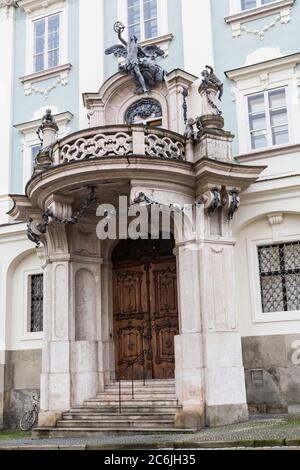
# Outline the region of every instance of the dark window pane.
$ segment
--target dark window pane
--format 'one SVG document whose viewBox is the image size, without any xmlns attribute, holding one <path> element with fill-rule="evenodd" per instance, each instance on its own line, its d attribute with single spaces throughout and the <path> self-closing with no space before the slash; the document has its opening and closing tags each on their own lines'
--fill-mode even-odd
<svg viewBox="0 0 300 470">
<path fill-rule="evenodd" d="M 286 106 L 286 96 L 285 89 L 279 89 L 269 92 L 269 105 L 270 109 L 285 108 Z"/>
<path fill-rule="evenodd" d="M 139 7 L 140 1 L 140 0 L 128 0 L 128 7 L 136 6 L 137 4 Z"/>
<path fill-rule="evenodd" d="M 59 47 L 59 34 L 55 32 L 48 35 L 48 50 L 58 49 Z"/>
<path fill-rule="evenodd" d="M 278 110 L 270 112 L 270 116 L 271 126 L 276 126 L 284 124 L 287 124 L 288 119 L 287 114 L 287 110 L 285 109 L 278 109 Z"/>
<path fill-rule="evenodd" d="M 128 29 L 129 38 L 130 37 L 134 35 L 139 39 L 140 39 L 140 24 L 135 25 L 131 26 Z"/>
<path fill-rule="evenodd" d="M 251 148 L 254 149 L 258 149 L 267 147 L 267 140 L 266 131 L 258 131 L 251 133 Z"/>
<path fill-rule="evenodd" d="M 289 135 L 288 126 L 283 126 L 279 127 L 276 127 L 272 129 L 272 141 L 273 145 L 282 145 L 288 143 L 289 143 Z"/>
<path fill-rule="evenodd" d="M 249 113 L 253 114 L 256 113 L 265 112 L 265 105 L 264 94 L 260 94 L 256 95 L 248 97 L 248 103 Z"/>
<path fill-rule="evenodd" d="M 35 164 L 35 160 L 38 154 L 41 149 L 41 145 L 35 145 L 37 146 L 32 146 L 31 149 L 31 157 L 32 165 L 32 169 L 34 168 L 36 163 Z"/>
<path fill-rule="evenodd" d="M 59 63 L 59 50 L 55 50 L 48 53 L 48 68 L 54 67 L 58 65 Z"/>
<path fill-rule="evenodd" d="M 250 130 L 261 130 L 266 129 L 266 118 L 265 113 L 260 113 L 262 114 L 250 115 L 249 116 Z"/>
<path fill-rule="evenodd" d="M 40 54 L 42 55 L 37 55 L 34 60 L 35 60 L 34 69 L 35 72 L 38 72 L 44 70 L 44 54 Z"/>
<path fill-rule="evenodd" d="M 128 25 L 132 25 L 140 22 L 140 9 L 139 5 L 133 7 L 128 9 Z"/>
<path fill-rule="evenodd" d="M 145 22 L 145 39 L 148 39 L 156 37 L 158 35 L 157 20 L 153 20 Z"/>
<path fill-rule="evenodd" d="M 241 0 L 241 9 L 243 10 L 247 10 L 253 8 L 255 8 L 257 5 L 257 1 L 255 0 Z"/>
<path fill-rule="evenodd" d="M 45 19 L 41 19 L 34 22 L 34 34 L 36 37 L 39 36 L 43 36 L 45 33 Z"/>
<path fill-rule="evenodd" d="M 49 33 L 54 32 L 59 30 L 59 26 L 60 20 L 59 14 L 55 15 L 48 17 L 48 31 Z"/>
<path fill-rule="evenodd" d="M 155 0 L 144 0 L 144 20 L 146 21 L 157 17 L 157 1 Z"/>
<path fill-rule="evenodd" d="M 30 275 L 30 332 L 39 332 L 43 331 L 43 274 Z"/>
</svg>

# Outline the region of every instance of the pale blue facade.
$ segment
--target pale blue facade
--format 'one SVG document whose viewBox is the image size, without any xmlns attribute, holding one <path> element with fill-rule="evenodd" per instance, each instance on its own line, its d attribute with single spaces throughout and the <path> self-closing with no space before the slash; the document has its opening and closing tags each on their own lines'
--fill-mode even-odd
<svg viewBox="0 0 300 470">
<path fill-rule="evenodd" d="M 211 0 L 212 10 L 212 22 L 215 69 L 218 75 L 223 78 L 225 82 L 223 104 L 222 108 L 227 128 L 237 137 L 234 139 L 233 148 L 234 154 L 238 154 L 238 137 L 237 126 L 236 105 L 232 98 L 231 89 L 234 83 L 225 77 L 224 72 L 244 66 L 247 56 L 257 49 L 262 48 L 270 47 L 274 48 L 279 47 L 281 54 L 285 56 L 299 52 L 300 50 L 299 26 L 300 22 L 300 2 L 296 1 L 292 9 L 289 24 L 284 24 L 278 23 L 267 31 L 263 40 L 252 34 L 244 32 L 238 37 L 233 37 L 231 27 L 224 19 L 230 15 L 230 0 Z M 245 23 L 248 28 L 252 30 L 258 29 L 259 30 L 269 25 L 276 18 L 277 14 L 272 14 L 262 18 Z M 241 117 L 247 120 L 247 116 Z"/>
<path fill-rule="evenodd" d="M 74 115 L 68 126 L 73 131 L 78 129 L 79 96 L 78 77 L 78 52 L 79 36 L 78 32 L 79 24 L 78 0 L 69 0 L 68 15 L 68 60 L 72 66 L 69 77 L 67 86 L 59 86 L 52 90 L 51 93 L 46 100 L 42 94 L 37 94 L 33 93 L 25 97 L 23 86 L 19 78 L 25 75 L 26 40 L 20 42 L 20 38 L 26 38 L 26 13 L 20 9 L 16 9 L 15 44 L 14 69 L 13 125 L 23 123 L 31 120 L 33 115 L 36 110 L 49 104 L 57 107 L 59 113 L 69 111 Z M 11 169 L 11 192 L 16 193 L 20 193 L 24 192 L 23 183 L 22 166 L 21 137 L 19 132 L 13 128 L 13 149 Z M 40 88 L 45 88 L 55 82 L 57 78 L 51 78 L 48 80 L 39 81 L 37 85 Z"/>
</svg>

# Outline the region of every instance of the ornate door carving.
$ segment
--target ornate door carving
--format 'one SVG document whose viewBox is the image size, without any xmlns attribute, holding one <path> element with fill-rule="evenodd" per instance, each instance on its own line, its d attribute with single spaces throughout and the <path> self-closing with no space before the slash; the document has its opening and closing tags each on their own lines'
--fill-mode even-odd
<svg viewBox="0 0 300 470">
<path fill-rule="evenodd" d="M 144 349 L 144 323 L 148 320 L 147 299 L 146 274 L 143 266 L 119 267 L 114 270 L 113 288 L 114 306 L 114 333 L 115 339 L 116 371 L 117 375 L 121 373 Z M 142 378 L 143 374 L 143 357 L 135 366 L 135 378 Z M 131 370 L 128 370 L 123 378 L 131 379 Z"/>
<path fill-rule="evenodd" d="M 153 358 L 152 365 L 154 378 L 159 379 L 167 379 L 174 378 L 175 363 L 174 350 L 174 336 L 179 334 L 178 323 L 177 290 L 176 266 L 175 259 L 168 261 L 159 261 L 152 264 L 150 272 L 150 296 L 151 300 L 150 305 L 150 312 L 152 328 L 152 342 Z"/>
<path fill-rule="evenodd" d="M 174 336 L 178 334 L 178 319 L 176 273 L 176 265 L 175 258 L 160 260 L 156 259 L 144 261 L 143 264 L 137 262 L 120 266 L 115 266 L 113 283 L 114 301 L 114 327 L 116 362 L 116 372 L 118 376 L 142 351 L 146 350 L 145 356 L 140 358 L 134 369 L 134 379 L 141 379 L 143 375 L 143 367 L 145 367 L 146 379 L 165 379 L 174 378 L 175 363 L 174 354 Z M 124 378 L 131 379 L 131 369 L 127 369 Z"/>
</svg>

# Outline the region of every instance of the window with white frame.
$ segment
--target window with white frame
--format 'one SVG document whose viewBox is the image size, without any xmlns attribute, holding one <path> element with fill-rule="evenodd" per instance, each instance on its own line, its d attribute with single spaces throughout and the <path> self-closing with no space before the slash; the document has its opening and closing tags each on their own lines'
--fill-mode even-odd
<svg viewBox="0 0 300 470">
<path fill-rule="evenodd" d="M 300 242 L 292 242 L 290 243 L 261 246 L 258 247 L 258 251 L 260 278 L 262 310 L 263 313 L 300 311 Z"/>
<path fill-rule="evenodd" d="M 271 3 L 275 3 L 279 1 L 277 0 L 241 0 L 241 10 L 244 11 L 255 8 L 258 8 L 266 5 Z"/>
<path fill-rule="evenodd" d="M 248 117 L 251 147 L 254 150 L 289 143 L 289 131 L 287 105 L 286 92 L 286 88 L 279 88 L 247 96 L 248 108 Z"/>
<path fill-rule="evenodd" d="M 28 276 L 28 311 L 28 332 L 32 333 L 39 332 L 43 332 L 43 274 L 32 274 Z"/>
<path fill-rule="evenodd" d="M 33 71 L 38 72 L 58 66 L 60 64 L 61 34 L 61 13 L 56 13 L 33 21 Z"/>
<path fill-rule="evenodd" d="M 128 32 L 129 36 L 135 35 L 141 41 L 153 38 L 158 36 L 158 0 L 127 0 L 127 14 Z"/>
</svg>

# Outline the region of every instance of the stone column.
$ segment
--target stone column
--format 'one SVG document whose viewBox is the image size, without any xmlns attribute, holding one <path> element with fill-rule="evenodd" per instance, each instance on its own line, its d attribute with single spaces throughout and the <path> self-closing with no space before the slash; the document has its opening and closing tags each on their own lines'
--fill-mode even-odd
<svg viewBox="0 0 300 470">
<path fill-rule="evenodd" d="M 168 74 L 166 80 L 168 91 L 167 97 L 169 108 L 169 117 L 170 121 L 168 126 L 169 130 L 183 134 L 185 128 L 183 106 L 183 96 L 182 94 L 184 89 L 189 89 L 193 83 L 196 79 L 196 77 L 185 72 L 179 69 L 177 69 Z"/>
<path fill-rule="evenodd" d="M 102 296 L 101 303 L 102 307 L 101 328 L 101 339 L 99 343 L 99 384 L 100 390 L 104 390 L 104 384 L 110 384 L 115 377 L 114 341 L 113 336 L 113 309 L 112 276 L 112 270 L 113 266 L 111 260 L 106 259 L 103 263 L 102 268 Z"/>
<path fill-rule="evenodd" d="M 240 335 L 237 314 L 235 268 L 234 263 L 234 251 L 235 241 L 231 235 L 231 219 L 239 204 L 239 190 L 228 187 L 216 187 L 203 195 L 204 208 L 202 222 L 204 229 L 204 236 L 200 244 L 199 256 L 201 309 L 203 326 L 203 351 L 205 359 L 205 390 L 206 412 L 206 424 L 213 427 L 248 420 L 248 409 L 246 399 L 245 382 Z"/>
<path fill-rule="evenodd" d="M 201 429 L 205 424 L 205 394 L 204 371 L 203 340 L 200 300 L 200 284 L 198 250 L 196 241 L 178 242 L 176 250 L 179 310 L 179 321 L 180 335 L 175 338 L 175 363 L 176 367 L 175 371 L 176 391 L 179 402 L 182 406 L 182 412 L 176 414 L 176 426 L 180 428 L 192 428 Z"/>
</svg>

